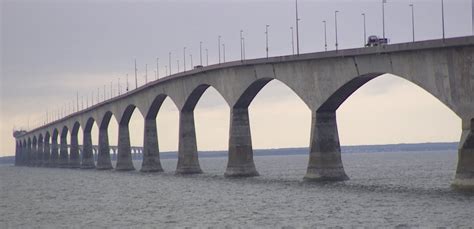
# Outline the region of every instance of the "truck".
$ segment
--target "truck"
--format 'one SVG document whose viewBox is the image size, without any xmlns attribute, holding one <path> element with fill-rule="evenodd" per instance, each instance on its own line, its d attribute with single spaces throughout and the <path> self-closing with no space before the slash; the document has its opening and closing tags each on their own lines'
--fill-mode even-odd
<svg viewBox="0 0 474 229">
<path fill-rule="evenodd" d="M 368 41 L 367 42 L 366 47 L 372 47 L 384 45 L 388 44 L 388 38 L 379 38 L 379 37 L 375 35 L 372 35 L 368 37 Z"/>
</svg>

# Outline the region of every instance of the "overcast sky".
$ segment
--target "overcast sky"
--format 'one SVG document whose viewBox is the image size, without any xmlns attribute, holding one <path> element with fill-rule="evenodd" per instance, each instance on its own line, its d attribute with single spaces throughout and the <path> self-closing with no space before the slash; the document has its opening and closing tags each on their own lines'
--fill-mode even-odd
<svg viewBox="0 0 474 229">
<path fill-rule="evenodd" d="M 173 53 L 172 71 L 177 71 L 176 60 L 182 60 L 182 50 L 185 45 L 195 64 L 199 62 L 199 40 L 209 51 L 209 64 L 217 61 L 217 36 L 221 35 L 226 47 L 226 60 L 240 59 L 239 30 L 244 29 L 247 59 L 265 56 L 265 25 L 269 24 L 270 56 L 291 55 L 291 39 L 290 26 L 294 26 L 294 1 L 244 1 L 240 0 L 188 1 L 36 0 L 0 0 L 1 13 L 0 142 L 0 156 L 14 155 L 14 139 L 11 134 L 14 127 L 26 128 L 43 121 L 47 110 L 51 112 L 73 101 L 78 91 L 85 98 L 96 97 L 98 88 L 114 83 L 114 92 L 119 79 L 125 89 L 125 74 L 133 74 L 133 59 L 137 59 L 139 71 L 139 85 L 144 82 L 144 70 L 147 63 L 149 78 L 154 78 L 155 59 L 160 57 L 159 75 L 164 76 L 169 52 Z M 459 141 L 461 126 L 460 120 L 455 114 L 433 97 L 418 87 L 395 76 L 385 76 L 368 83 L 347 100 L 338 111 L 338 120 L 341 143 L 347 145 L 413 142 Z M 367 35 L 382 35 L 381 1 L 305 1 L 299 0 L 301 53 L 324 51 L 323 19 L 327 21 L 329 49 L 334 49 L 334 11 L 338 9 L 338 32 L 340 49 L 363 46 L 362 13 L 367 14 Z M 250 108 L 254 148 L 308 147 L 311 112 L 288 87 L 277 81 L 272 81 L 256 98 Z M 416 40 L 437 39 L 441 37 L 441 1 L 422 1 L 388 0 L 386 7 L 386 35 L 392 43 L 410 42 L 412 37 L 410 2 L 415 4 Z M 217 92 L 211 88 L 205 94 L 195 110 L 199 150 L 212 150 L 227 149 L 229 124 L 229 109 Z M 445 0 L 446 37 L 472 36 L 472 11 L 471 0 Z M 160 147 L 162 151 L 177 151 L 178 127 L 178 111 L 168 99 L 158 117 Z M 136 111 L 131 120 L 131 145 L 143 145 L 143 117 Z M 112 122 L 109 131 L 111 144 L 116 144 L 117 136 L 116 123 Z M 97 143 L 97 130 L 94 126 L 93 141 Z"/>
</svg>

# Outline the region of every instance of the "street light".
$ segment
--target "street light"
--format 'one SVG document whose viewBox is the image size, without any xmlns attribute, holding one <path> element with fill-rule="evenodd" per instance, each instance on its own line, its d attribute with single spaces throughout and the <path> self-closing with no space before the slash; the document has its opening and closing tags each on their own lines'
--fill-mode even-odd
<svg viewBox="0 0 474 229">
<path fill-rule="evenodd" d="M 294 39 L 294 32 L 293 27 L 290 27 L 291 33 L 291 38 L 292 48 L 292 52 L 293 56 L 295 54 Z"/>
<path fill-rule="evenodd" d="M 444 14 L 444 0 L 441 0 L 442 14 L 442 31 L 443 41 L 445 38 L 445 29 Z"/>
<path fill-rule="evenodd" d="M 270 25 L 266 25 L 266 32 L 265 30 L 266 38 L 266 55 L 267 59 L 269 57 L 269 53 L 268 40 L 268 29 Z"/>
<path fill-rule="evenodd" d="M 226 62 L 225 57 L 226 56 L 225 53 L 225 45 L 223 42 L 222 46 L 223 50 L 223 62 L 225 63 Z"/>
<path fill-rule="evenodd" d="M 335 42 L 336 52 L 338 49 L 338 40 L 337 25 L 337 13 L 340 12 L 336 10 L 335 13 Z"/>
<path fill-rule="evenodd" d="M 412 15 L 412 37 L 414 43 L 415 41 L 415 32 L 414 17 L 414 5 L 412 4 L 408 5 L 411 7 Z"/>
<path fill-rule="evenodd" d="M 200 41 L 200 65 L 202 66 L 203 65 L 202 60 L 202 41 Z"/>
<path fill-rule="evenodd" d="M 186 47 L 184 47 L 183 50 L 183 67 L 185 73 L 186 71 Z"/>
<path fill-rule="evenodd" d="M 221 37 L 219 34 L 218 39 L 218 52 L 219 52 L 218 56 L 219 60 L 218 62 L 220 65 L 221 61 L 221 47 L 220 40 L 221 42 Z"/>
<path fill-rule="evenodd" d="M 135 75 L 135 83 L 137 89 L 138 86 L 137 73 L 137 69 L 136 58 L 135 60 L 135 69 L 134 67 Z"/>
<path fill-rule="evenodd" d="M 171 63 L 171 52 L 169 52 L 169 66 L 168 64 L 169 68 L 169 75 L 171 75 L 171 68 L 172 70 Z"/>
<path fill-rule="evenodd" d="M 296 16 L 295 14 L 296 18 L 296 31 L 297 47 L 297 54 L 298 56 L 300 52 L 299 51 L 299 22 L 300 18 L 298 16 L 298 0 L 295 0 Z"/>
<path fill-rule="evenodd" d="M 156 58 L 156 80 L 160 79 L 159 78 L 159 58 Z"/>
<path fill-rule="evenodd" d="M 322 21 L 324 25 L 324 35 L 325 47 L 325 51 L 327 51 L 327 31 L 326 20 L 325 20 L 323 21 Z"/>
<path fill-rule="evenodd" d="M 366 32 L 366 14 L 364 13 L 362 13 L 363 19 L 363 25 L 364 33 L 363 46 L 365 46 L 365 43 L 367 39 Z"/>
<path fill-rule="evenodd" d="M 383 38 L 387 38 L 385 36 L 385 12 L 384 8 L 386 1 L 387 0 L 382 0 L 382 16 L 383 32 Z"/>
<path fill-rule="evenodd" d="M 207 67 L 209 63 L 208 60 L 209 62 L 208 53 L 208 49 L 207 48 L 205 49 L 206 53 L 206 65 Z"/>
<path fill-rule="evenodd" d="M 241 60 L 242 62 L 244 58 L 243 55 L 243 30 L 240 30 L 240 45 L 241 51 L 240 49 L 241 53 Z"/>
</svg>

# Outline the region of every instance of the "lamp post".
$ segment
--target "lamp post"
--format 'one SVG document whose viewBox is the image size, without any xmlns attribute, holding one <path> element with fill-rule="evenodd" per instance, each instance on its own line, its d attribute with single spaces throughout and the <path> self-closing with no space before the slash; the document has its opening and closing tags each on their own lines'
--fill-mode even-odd
<svg viewBox="0 0 474 229">
<path fill-rule="evenodd" d="M 203 65 L 202 60 L 202 41 L 200 41 L 200 65 L 202 66 Z"/>
<path fill-rule="evenodd" d="M 183 50 L 183 67 L 185 73 L 186 71 L 186 47 L 184 47 Z"/>
<path fill-rule="evenodd" d="M 414 5 L 412 4 L 408 5 L 411 7 L 412 19 L 412 41 L 415 42 L 415 31 L 414 16 Z"/>
<path fill-rule="evenodd" d="M 387 38 L 385 36 L 385 9 L 384 11 L 386 0 L 382 0 L 382 17 L 383 33 L 383 38 Z"/>
<path fill-rule="evenodd" d="M 270 57 L 269 56 L 269 52 L 268 41 L 268 29 L 270 25 L 266 25 L 266 29 L 265 33 L 266 37 L 266 58 Z"/>
<path fill-rule="evenodd" d="M 221 61 L 221 43 L 220 45 L 221 40 L 221 36 L 219 34 L 218 39 L 218 52 L 219 52 L 218 56 L 219 60 L 218 62 L 220 65 Z"/>
<path fill-rule="evenodd" d="M 136 60 L 135 58 L 135 69 L 134 67 L 135 75 L 135 83 L 137 89 L 138 86 L 137 73 L 137 69 Z"/>
<path fill-rule="evenodd" d="M 242 62 L 244 58 L 243 55 L 243 30 L 240 30 L 240 47 L 241 51 L 240 49 L 241 53 L 241 60 Z"/>
<path fill-rule="evenodd" d="M 160 79 L 159 78 L 159 58 L 156 58 L 156 80 Z"/>
<path fill-rule="evenodd" d="M 327 51 L 327 45 L 328 47 L 327 42 L 327 23 L 325 19 L 324 21 L 322 21 L 324 25 L 324 35 L 325 47 L 325 51 Z"/>
<path fill-rule="evenodd" d="M 337 13 L 340 12 L 336 10 L 335 13 L 335 42 L 336 52 L 338 49 L 338 40 L 337 25 Z"/>
<path fill-rule="evenodd" d="M 293 27 L 290 27 L 291 33 L 291 40 L 292 48 L 292 52 L 293 56 L 295 54 L 294 39 L 294 32 Z"/>
<path fill-rule="evenodd" d="M 298 56 L 300 52 L 299 51 L 299 24 L 300 18 L 298 16 L 298 0 L 295 0 L 296 17 L 295 21 L 296 19 L 296 35 L 297 43 L 296 41 L 297 45 L 297 54 Z"/>
<path fill-rule="evenodd" d="M 169 68 L 169 75 L 171 75 L 171 52 L 169 52 L 169 66 L 168 64 Z"/>
<path fill-rule="evenodd" d="M 208 60 L 209 62 L 208 53 L 208 49 L 207 48 L 205 49 L 206 53 L 206 65 L 207 67 L 209 63 Z"/>
<path fill-rule="evenodd" d="M 367 39 L 366 32 L 366 14 L 364 13 L 360 14 L 363 16 L 363 27 L 364 33 L 363 46 L 365 46 L 365 43 Z"/>
<path fill-rule="evenodd" d="M 225 53 L 225 45 L 223 42 L 222 46 L 223 50 L 223 63 L 225 63 L 226 62 L 225 57 L 226 56 Z"/>
<path fill-rule="evenodd" d="M 445 28 L 444 13 L 444 0 L 441 0 L 442 16 L 442 31 L 443 41 L 445 38 Z"/>
<path fill-rule="evenodd" d="M 193 57 L 191 53 L 190 55 L 190 62 L 191 66 L 190 70 L 194 69 L 193 68 Z"/>
</svg>

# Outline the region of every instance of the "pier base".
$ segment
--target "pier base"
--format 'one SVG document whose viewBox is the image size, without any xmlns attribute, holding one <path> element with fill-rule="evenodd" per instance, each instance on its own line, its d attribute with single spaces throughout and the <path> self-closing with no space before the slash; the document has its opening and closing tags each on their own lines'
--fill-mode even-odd
<svg viewBox="0 0 474 229">
<path fill-rule="evenodd" d="M 199 164 L 197 148 L 195 129 L 194 118 L 193 111 L 181 111 L 179 119 L 179 139 L 178 162 L 176 172 L 178 174 L 195 174 L 202 173 L 202 171 Z"/>
<path fill-rule="evenodd" d="M 458 161 L 455 178 L 452 184 L 454 188 L 474 190 L 474 130 L 474 120 L 471 120 L 471 126 L 463 130 L 458 152 Z"/>
<path fill-rule="evenodd" d="M 95 167 L 93 155 L 92 142 L 91 132 L 90 131 L 88 132 L 84 132 L 83 137 L 83 146 L 82 159 L 80 168 L 83 169 L 94 169 Z"/>
<path fill-rule="evenodd" d="M 80 157 L 79 153 L 78 136 L 76 135 L 71 135 L 71 140 L 70 153 L 69 164 L 69 168 L 79 168 L 80 166 Z"/>
<path fill-rule="evenodd" d="M 68 151 L 67 140 L 66 136 L 61 136 L 60 143 L 60 147 L 59 158 L 58 167 L 63 168 L 67 168 L 68 166 Z"/>
<path fill-rule="evenodd" d="M 126 124 L 120 124 L 119 126 L 118 145 L 117 164 L 115 170 L 120 171 L 126 171 L 135 170 L 132 159 L 131 150 L 129 131 L 128 123 Z"/>
<path fill-rule="evenodd" d="M 156 121 L 153 117 L 153 119 L 145 119 L 144 134 L 144 147 L 142 157 L 143 157 L 142 166 L 140 172 L 161 172 L 163 171 L 160 160 L 158 140 L 157 131 Z"/>
<path fill-rule="evenodd" d="M 108 170 L 113 169 L 110 156 L 110 149 L 109 145 L 107 129 L 106 128 L 104 129 L 99 129 L 99 150 L 96 169 L 99 170 Z"/>
<path fill-rule="evenodd" d="M 341 153 L 340 144 L 338 136 L 336 113 L 334 112 L 320 112 L 312 111 L 312 117 L 311 140 L 309 162 L 306 175 L 305 175 L 304 180 L 311 181 L 343 181 L 349 179 L 344 170 L 341 158 Z"/>
<path fill-rule="evenodd" d="M 225 174 L 223 174 L 227 177 L 250 177 L 259 175 L 256 169 L 253 158 L 253 152 L 249 119 L 248 108 L 233 108 L 231 111 L 230 124 L 229 143 L 228 162 Z"/>
</svg>

